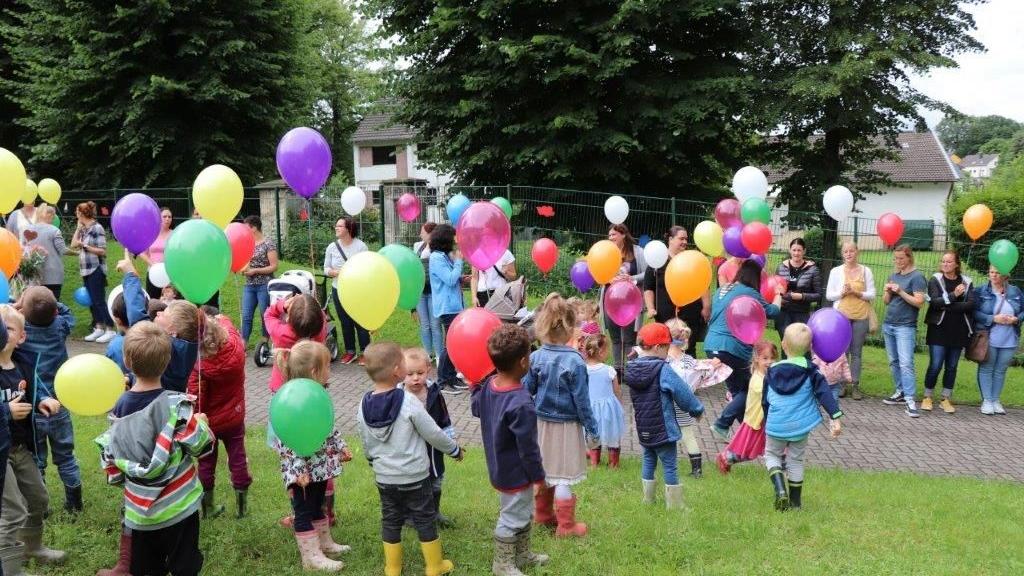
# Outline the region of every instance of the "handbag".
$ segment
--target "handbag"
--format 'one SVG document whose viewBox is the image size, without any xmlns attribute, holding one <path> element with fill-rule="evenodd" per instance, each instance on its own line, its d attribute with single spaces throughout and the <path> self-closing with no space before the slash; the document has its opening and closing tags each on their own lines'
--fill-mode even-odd
<svg viewBox="0 0 1024 576">
<path fill-rule="evenodd" d="M 986 361 L 989 349 L 989 330 L 977 330 L 972 335 L 966 350 L 965 355 L 967 359 L 980 364 Z"/>
<path fill-rule="evenodd" d="M 869 332 L 873 334 L 878 332 L 879 328 L 879 321 L 878 316 L 873 306 L 869 308 L 868 322 L 869 320 Z"/>
</svg>

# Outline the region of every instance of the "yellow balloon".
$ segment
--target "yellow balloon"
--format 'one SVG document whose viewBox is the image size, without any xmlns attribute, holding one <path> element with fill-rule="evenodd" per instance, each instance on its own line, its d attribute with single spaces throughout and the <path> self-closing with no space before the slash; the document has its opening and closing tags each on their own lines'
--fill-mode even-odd
<svg viewBox="0 0 1024 576">
<path fill-rule="evenodd" d="M 345 310 L 359 325 L 368 330 L 376 330 L 384 324 L 395 309 L 398 302 L 400 287 L 398 273 L 388 259 L 377 252 L 360 252 L 347 260 L 339 273 L 337 287 L 341 304 Z"/>
<path fill-rule="evenodd" d="M 95 416 L 104 414 L 110 411 L 124 390 L 125 383 L 124 376 L 116 364 L 101 354 L 88 353 L 75 356 L 66 361 L 57 371 L 54 381 L 57 398 L 72 413 L 85 416 Z"/>
<path fill-rule="evenodd" d="M 31 179 L 27 179 L 24 192 L 21 200 L 22 200 L 23 205 L 27 205 L 34 204 L 38 194 L 38 187 Z"/>
<path fill-rule="evenodd" d="M 55 205 L 60 199 L 62 191 L 59 183 L 53 179 L 49 178 L 45 178 L 38 183 L 38 191 L 39 195 L 43 200 L 52 205 Z"/>
<path fill-rule="evenodd" d="M 711 266 L 707 256 L 696 250 L 687 250 L 673 257 L 668 263 L 665 274 L 665 285 L 671 300 L 677 307 L 681 307 L 697 300 L 707 291 L 710 286 L 712 275 Z"/>
<path fill-rule="evenodd" d="M 231 168 L 221 165 L 213 165 L 202 170 L 195 180 L 193 187 L 193 201 L 196 209 L 202 217 L 222 229 L 226 227 L 238 213 L 242 205 L 243 197 L 243 188 L 241 180 Z"/>
<path fill-rule="evenodd" d="M 598 284 L 608 284 L 619 272 L 622 262 L 622 256 L 621 251 L 614 243 L 609 240 L 600 240 L 591 247 L 586 258 L 587 265 L 591 275 Z"/>
<path fill-rule="evenodd" d="M 7 214 L 14 210 L 18 202 L 22 200 L 25 190 L 27 175 L 23 164 L 13 153 L 0 147 L 0 213 Z"/>
<path fill-rule="evenodd" d="M 976 240 L 988 232 L 992 225 L 994 216 L 991 209 L 984 204 L 975 204 L 968 208 L 965 212 L 962 219 L 963 225 L 967 234 L 972 240 Z"/>
<path fill-rule="evenodd" d="M 694 239 L 697 246 L 700 250 L 712 258 L 720 256 L 724 253 L 723 238 L 723 229 L 714 221 L 707 220 L 699 223 L 694 230 Z"/>
</svg>

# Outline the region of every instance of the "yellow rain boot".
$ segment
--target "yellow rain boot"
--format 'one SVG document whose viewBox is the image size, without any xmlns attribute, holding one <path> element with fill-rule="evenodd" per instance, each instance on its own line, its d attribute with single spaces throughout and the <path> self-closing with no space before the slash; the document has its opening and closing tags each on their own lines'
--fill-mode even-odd
<svg viewBox="0 0 1024 576">
<path fill-rule="evenodd" d="M 401 576 L 403 560 L 403 551 L 401 543 L 392 544 L 385 542 L 383 543 L 385 559 L 385 565 L 384 572 L 385 576 Z"/>
<path fill-rule="evenodd" d="M 421 547 L 424 558 L 425 570 L 426 576 L 438 576 L 449 573 L 454 569 L 454 565 L 450 560 L 444 559 L 440 539 L 429 542 L 421 542 Z"/>
</svg>

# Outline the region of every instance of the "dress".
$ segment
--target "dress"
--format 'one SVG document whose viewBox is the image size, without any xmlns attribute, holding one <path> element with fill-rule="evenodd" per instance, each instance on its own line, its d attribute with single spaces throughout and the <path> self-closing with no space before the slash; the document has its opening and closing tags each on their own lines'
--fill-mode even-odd
<svg viewBox="0 0 1024 576">
<path fill-rule="evenodd" d="M 762 403 L 762 398 L 764 383 L 764 373 L 753 373 L 750 380 L 743 421 L 727 448 L 727 452 L 735 456 L 736 461 L 752 460 L 764 454 L 766 439 L 764 427 L 764 413 Z"/>
<path fill-rule="evenodd" d="M 603 364 L 587 365 L 590 402 L 592 411 L 597 422 L 600 445 L 611 448 L 619 448 L 625 425 L 623 408 L 619 400 L 614 394 L 613 383 L 616 373 L 613 367 Z"/>
</svg>

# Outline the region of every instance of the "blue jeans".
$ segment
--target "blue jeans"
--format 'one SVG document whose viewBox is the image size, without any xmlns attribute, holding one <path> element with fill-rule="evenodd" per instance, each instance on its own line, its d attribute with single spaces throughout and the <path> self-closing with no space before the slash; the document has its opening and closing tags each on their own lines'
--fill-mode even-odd
<svg viewBox="0 0 1024 576">
<path fill-rule="evenodd" d="M 438 367 L 438 385 L 442 387 L 449 384 L 454 384 L 457 378 L 457 373 L 455 368 L 449 357 L 445 347 L 439 356 Z M 445 314 L 440 316 L 439 320 L 444 332 L 445 338 L 457 314 Z"/>
<path fill-rule="evenodd" d="M 658 460 L 662 462 L 664 483 L 667 485 L 679 485 L 677 466 L 677 442 L 669 442 L 652 447 L 643 446 L 642 467 L 641 476 L 643 480 L 654 480 Z"/>
<path fill-rule="evenodd" d="M 113 327 L 113 322 L 109 314 L 106 304 L 106 298 L 105 291 L 107 283 L 107 278 L 105 273 L 99 267 L 97 269 L 83 278 L 83 284 L 87 291 L 91 301 L 90 310 L 92 317 L 92 323 L 94 327 L 99 326 Z"/>
<path fill-rule="evenodd" d="M 959 347 L 936 345 L 929 345 L 929 365 L 926 373 L 924 385 L 926 390 L 934 390 L 938 379 L 939 373 L 944 367 L 943 380 L 943 389 L 951 391 L 954 387 L 957 373 L 957 369 L 963 348 Z"/>
<path fill-rule="evenodd" d="M 254 314 L 257 307 L 260 309 L 260 319 L 269 306 L 269 293 L 267 284 L 251 285 L 243 285 L 242 300 L 241 334 L 243 342 L 247 345 L 252 331 Z M 262 331 L 264 338 L 268 338 L 268 333 L 264 325 Z"/>
<path fill-rule="evenodd" d="M 36 459 L 40 470 L 44 477 L 47 464 L 47 443 L 52 454 L 52 458 L 64 485 L 70 487 L 77 487 L 81 485 L 81 475 L 78 463 L 74 454 L 74 435 L 70 413 L 67 409 L 62 407 L 58 413 L 49 417 L 37 414 L 35 418 L 36 432 Z"/>
<path fill-rule="evenodd" d="M 992 401 L 999 401 L 1005 382 L 1007 370 L 1015 352 L 1014 348 L 997 348 L 989 346 L 987 360 L 979 365 L 977 373 L 978 382 L 983 400 Z"/>
<path fill-rule="evenodd" d="M 829 387 L 835 401 L 838 403 L 840 396 L 840 392 L 843 385 L 842 383 L 837 383 L 835 384 L 830 384 Z"/>
<path fill-rule="evenodd" d="M 444 336 L 441 329 L 441 322 L 440 318 L 434 315 L 432 309 L 432 305 L 431 294 L 425 294 L 421 296 L 416 309 L 419 321 L 419 330 L 422 346 L 428 353 L 440 358 L 445 349 Z"/>
<path fill-rule="evenodd" d="M 889 324 L 883 324 L 883 333 L 886 351 L 894 384 L 895 391 L 901 391 L 908 400 L 912 400 L 916 394 L 916 375 L 914 361 L 914 351 L 916 340 L 916 326 L 897 326 Z"/>
</svg>

